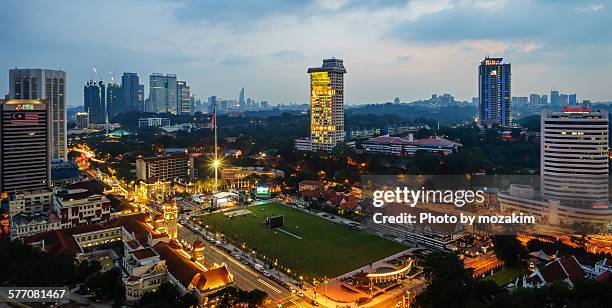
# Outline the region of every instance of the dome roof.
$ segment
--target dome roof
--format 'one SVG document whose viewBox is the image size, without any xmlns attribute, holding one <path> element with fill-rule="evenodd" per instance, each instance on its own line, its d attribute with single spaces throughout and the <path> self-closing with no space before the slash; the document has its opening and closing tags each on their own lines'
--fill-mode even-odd
<svg viewBox="0 0 612 308">
<path fill-rule="evenodd" d="M 204 244 L 203 241 L 199 240 L 197 240 L 193 243 L 193 247 L 194 249 L 199 248 L 204 248 Z"/>
</svg>

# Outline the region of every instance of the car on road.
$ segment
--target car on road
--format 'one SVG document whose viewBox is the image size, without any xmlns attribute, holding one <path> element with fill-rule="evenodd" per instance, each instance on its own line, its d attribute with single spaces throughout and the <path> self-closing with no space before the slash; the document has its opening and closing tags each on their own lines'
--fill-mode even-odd
<svg viewBox="0 0 612 308">
<path fill-rule="evenodd" d="M 315 306 L 319 306 L 319 303 L 317 301 L 313 300 L 311 301 L 311 305 Z"/>
<path fill-rule="evenodd" d="M 296 293 L 297 290 L 295 288 L 291 287 L 289 287 L 289 291 L 293 292 L 291 293 Z"/>
<path fill-rule="evenodd" d="M 296 292 L 297 296 L 302 297 L 306 296 L 305 295 L 301 290 L 299 290 Z"/>
<path fill-rule="evenodd" d="M 263 271 L 262 274 L 267 277 L 271 277 L 271 273 L 267 271 Z"/>
</svg>

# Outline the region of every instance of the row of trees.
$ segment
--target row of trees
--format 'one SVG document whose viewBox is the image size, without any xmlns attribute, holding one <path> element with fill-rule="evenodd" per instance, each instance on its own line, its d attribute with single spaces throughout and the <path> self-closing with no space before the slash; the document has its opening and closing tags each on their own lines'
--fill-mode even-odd
<svg viewBox="0 0 612 308">
<path fill-rule="evenodd" d="M 464 269 L 463 263 L 456 255 L 444 252 L 434 252 L 426 257 L 424 275 L 429 281 L 428 287 L 416 297 L 416 307 L 494 307 L 498 308 L 511 307 L 609 307 L 612 302 L 612 284 L 605 284 L 592 280 L 585 280 L 577 282 L 573 288 L 569 288 L 567 284 L 562 282 L 535 289 L 523 288 L 518 288 L 511 290 L 500 288 L 492 281 L 476 280 L 472 278 L 471 271 Z"/>
</svg>

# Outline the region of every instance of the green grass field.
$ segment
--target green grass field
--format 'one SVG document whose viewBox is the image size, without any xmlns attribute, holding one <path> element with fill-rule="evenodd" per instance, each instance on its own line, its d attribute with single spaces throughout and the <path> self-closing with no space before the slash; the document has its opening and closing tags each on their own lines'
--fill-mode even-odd
<svg viewBox="0 0 612 308">
<path fill-rule="evenodd" d="M 517 266 L 512 268 L 505 268 L 491 275 L 482 278 L 482 280 L 490 280 L 494 282 L 499 286 L 504 286 L 513 281 L 525 270 L 521 267 Z"/>
<path fill-rule="evenodd" d="M 254 249 L 259 257 L 269 262 L 279 261 L 277 267 L 285 271 L 290 270 L 295 277 L 303 276 L 303 279 L 310 281 L 314 278 L 335 277 L 406 249 L 403 245 L 393 242 L 347 227 L 335 224 L 318 217 L 290 208 L 278 203 L 270 203 L 249 207 L 251 214 L 229 218 L 220 212 L 202 217 L 202 222 L 213 227 L 216 232 L 223 232 L 227 240 L 237 245 L 245 245 L 249 249 Z M 263 222 L 268 215 L 278 215 L 283 213 L 285 220 L 285 226 L 281 228 L 303 239 L 300 239 L 277 230 L 269 229 Z"/>
</svg>

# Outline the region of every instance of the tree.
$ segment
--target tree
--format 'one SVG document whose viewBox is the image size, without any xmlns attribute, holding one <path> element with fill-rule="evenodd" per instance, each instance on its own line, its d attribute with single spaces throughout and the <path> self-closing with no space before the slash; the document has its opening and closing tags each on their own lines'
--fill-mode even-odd
<svg viewBox="0 0 612 308">
<path fill-rule="evenodd" d="M 494 250 L 498 258 L 504 261 L 506 266 L 511 267 L 515 265 L 519 260 L 520 258 L 525 257 L 527 253 L 526 249 L 525 249 L 514 235 L 495 235 L 493 239 Z"/>
</svg>

